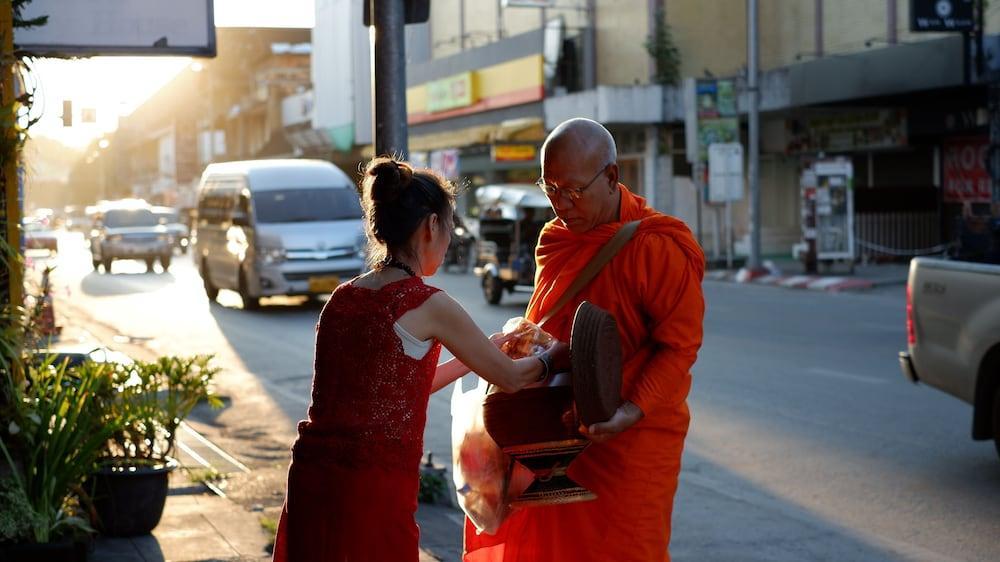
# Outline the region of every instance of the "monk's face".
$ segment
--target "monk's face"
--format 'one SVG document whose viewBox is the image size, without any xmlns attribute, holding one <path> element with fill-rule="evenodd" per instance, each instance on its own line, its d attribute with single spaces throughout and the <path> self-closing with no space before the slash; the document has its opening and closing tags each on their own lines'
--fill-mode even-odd
<svg viewBox="0 0 1000 562">
<path fill-rule="evenodd" d="M 595 158 L 580 158 L 579 154 L 571 155 L 562 150 L 550 150 L 545 153 L 542 165 L 542 182 L 558 189 L 556 195 L 548 194 L 549 201 L 556 215 L 571 232 L 584 233 L 602 224 L 617 220 L 619 202 L 618 197 L 618 168 L 616 163 L 600 161 Z"/>
</svg>

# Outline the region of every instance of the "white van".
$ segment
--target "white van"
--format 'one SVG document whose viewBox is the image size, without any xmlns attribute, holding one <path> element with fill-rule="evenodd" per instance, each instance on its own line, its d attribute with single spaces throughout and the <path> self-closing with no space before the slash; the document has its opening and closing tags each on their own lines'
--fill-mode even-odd
<svg viewBox="0 0 1000 562">
<path fill-rule="evenodd" d="M 244 161 L 210 164 L 203 173 L 199 189 L 195 258 L 209 299 L 214 301 L 220 289 L 231 289 L 240 293 L 246 309 L 258 308 L 262 297 L 281 295 L 308 295 L 313 297 L 331 292 L 338 284 L 359 274 L 364 266 L 365 240 L 362 227 L 362 213 L 357 192 L 350 178 L 337 167 L 325 160 L 290 160 Z"/>
</svg>

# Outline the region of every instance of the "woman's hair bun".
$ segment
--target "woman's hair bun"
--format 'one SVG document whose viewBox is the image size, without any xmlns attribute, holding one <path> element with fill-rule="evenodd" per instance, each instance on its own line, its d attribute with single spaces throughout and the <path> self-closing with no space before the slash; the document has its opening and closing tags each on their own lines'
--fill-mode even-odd
<svg viewBox="0 0 1000 562">
<path fill-rule="evenodd" d="M 407 162 L 398 162 L 388 157 L 379 157 L 371 161 L 367 167 L 365 174 L 370 177 L 368 182 L 369 188 L 368 197 L 375 203 L 381 204 L 394 202 L 400 197 L 411 181 L 413 176 L 413 169 Z"/>
</svg>

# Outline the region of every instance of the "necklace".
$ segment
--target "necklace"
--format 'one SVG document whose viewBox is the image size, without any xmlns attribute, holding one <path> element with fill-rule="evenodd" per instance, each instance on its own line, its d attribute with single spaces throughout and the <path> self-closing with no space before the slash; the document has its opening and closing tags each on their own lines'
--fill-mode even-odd
<svg viewBox="0 0 1000 562">
<path fill-rule="evenodd" d="M 389 255 L 382 264 L 382 268 L 391 267 L 399 269 L 403 271 L 412 277 L 416 277 L 416 275 L 410 267 L 404 263 Z"/>
</svg>

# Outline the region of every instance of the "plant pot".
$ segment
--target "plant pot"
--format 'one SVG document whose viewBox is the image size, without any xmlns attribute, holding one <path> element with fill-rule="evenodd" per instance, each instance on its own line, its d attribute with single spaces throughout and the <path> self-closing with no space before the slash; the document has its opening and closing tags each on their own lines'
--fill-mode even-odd
<svg viewBox="0 0 1000 562">
<path fill-rule="evenodd" d="M 164 508 L 169 486 L 169 474 L 179 466 L 176 460 L 170 458 L 161 464 L 150 466 L 134 466 L 111 463 L 103 465 L 89 480 L 88 489 L 92 491 L 92 498 L 98 518 L 96 526 L 104 535 L 124 537 L 146 534 L 153 530 L 159 523 Z"/>
<path fill-rule="evenodd" d="M 89 546 L 88 542 L 74 541 L 68 540 L 45 543 L 28 543 L 0 544 L 0 560 L 7 562 L 36 562 L 40 561 L 53 562 L 87 562 Z"/>
</svg>

